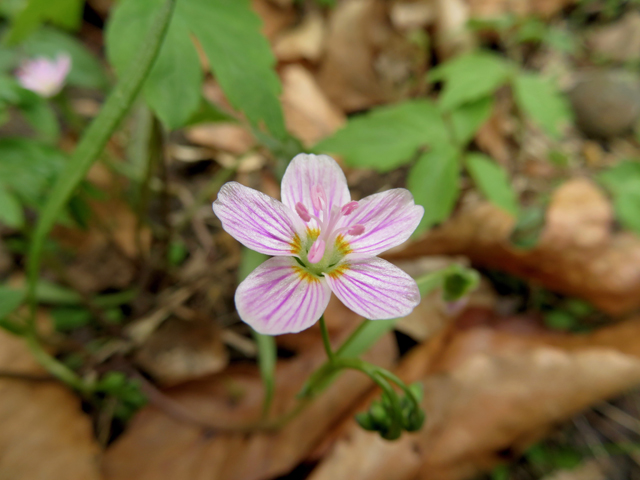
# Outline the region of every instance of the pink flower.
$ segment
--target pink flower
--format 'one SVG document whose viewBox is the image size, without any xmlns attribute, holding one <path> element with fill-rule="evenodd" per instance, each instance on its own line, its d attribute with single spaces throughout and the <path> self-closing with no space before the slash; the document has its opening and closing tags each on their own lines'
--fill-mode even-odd
<svg viewBox="0 0 640 480">
<path fill-rule="evenodd" d="M 16 77 L 23 88 L 30 90 L 44 97 L 51 97 L 60 92 L 71 67 L 71 57 L 65 53 L 61 53 L 53 60 L 41 56 L 23 63 L 16 73 Z"/>
<path fill-rule="evenodd" d="M 282 181 L 282 203 L 262 193 L 235 182 L 229 182 L 222 187 L 212 208 L 221 221 L 223 228 L 246 247 L 274 257 L 264 262 L 241 283 L 236 291 L 235 302 L 240 318 L 261 333 L 273 335 L 298 332 L 311 326 L 321 317 L 333 292 L 348 308 L 369 319 L 386 319 L 404 316 L 410 313 L 420 300 L 417 284 L 408 274 L 376 255 L 407 240 L 420 222 L 424 212 L 423 207 L 415 205 L 411 193 L 404 189 L 395 189 L 372 195 L 358 202 L 351 201 L 345 176 L 336 162 L 328 156 L 299 154 L 290 162 Z"/>
</svg>

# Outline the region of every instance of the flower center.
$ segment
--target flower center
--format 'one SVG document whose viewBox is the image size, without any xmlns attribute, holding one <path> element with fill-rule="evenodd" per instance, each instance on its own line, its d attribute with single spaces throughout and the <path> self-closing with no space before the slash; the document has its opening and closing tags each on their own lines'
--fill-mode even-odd
<svg viewBox="0 0 640 480">
<path fill-rule="evenodd" d="M 311 190 L 311 199 L 314 211 L 319 212 L 317 217 L 300 202 L 295 205 L 295 210 L 302 220 L 307 223 L 314 219 L 318 226 L 317 230 L 308 229 L 308 236 L 305 248 L 307 254 L 305 259 L 312 265 L 307 265 L 313 273 L 322 273 L 333 267 L 349 250 L 349 245 L 345 237 L 362 235 L 365 231 L 365 225 L 357 224 L 346 227 L 336 228 L 342 217 L 351 215 L 359 206 L 358 201 L 351 201 L 340 207 L 333 206 L 330 210 L 325 192 L 321 185 L 314 185 Z"/>
</svg>

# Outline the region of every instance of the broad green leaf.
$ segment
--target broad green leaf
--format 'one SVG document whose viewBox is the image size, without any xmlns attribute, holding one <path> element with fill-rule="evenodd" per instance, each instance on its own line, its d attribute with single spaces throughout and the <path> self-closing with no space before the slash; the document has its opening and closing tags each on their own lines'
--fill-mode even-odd
<svg viewBox="0 0 640 480">
<path fill-rule="evenodd" d="M 448 141 L 447 132 L 439 112 L 433 104 L 427 100 L 414 100 L 394 105 L 377 108 L 368 113 L 351 118 L 346 126 L 330 137 L 322 141 L 313 148 L 314 151 L 339 154 L 350 167 L 371 168 L 384 172 L 395 168 L 410 161 L 419 147 L 438 145 Z"/>
<path fill-rule="evenodd" d="M 455 142 L 460 145 L 466 145 L 475 135 L 478 130 L 489 118 L 491 114 L 494 102 L 493 97 L 485 97 L 473 102 L 467 103 L 460 106 L 451 111 L 451 121 L 456 137 Z"/>
<path fill-rule="evenodd" d="M 640 162 L 634 161 L 625 161 L 600 174 L 598 179 L 612 195 L 613 199 L 613 204 L 617 218 L 627 228 L 633 231 L 637 234 L 640 234 Z"/>
<path fill-rule="evenodd" d="M 243 112 L 252 124 L 257 127 L 265 126 L 276 137 L 283 138 L 286 134 L 282 112 L 278 97 L 280 90 L 280 82 L 274 70 L 275 60 L 265 37 L 260 33 L 261 23 L 256 13 L 252 11 L 249 0 L 181 0 L 177 5 L 170 28 L 156 63 L 144 87 L 145 98 L 150 106 L 170 129 L 185 125 L 200 106 L 202 75 L 199 59 L 191 39 L 191 34 L 196 37 L 208 59 L 214 74 L 232 105 Z M 158 0 L 122 0 L 116 8 L 107 29 L 107 54 L 119 72 L 127 67 L 135 48 L 140 42 L 154 12 L 162 2 Z"/>
<path fill-rule="evenodd" d="M 447 111 L 466 103 L 476 101 L 491 95 L 501 86 L 507 83 L 513 71 L 513 67 L 503 58 L 491 53 L 479 51 L 460 56 L 439 66 L 431 71 L 428 77 L 430 81 L 445 81 L 445 86 L 443 92 L 439 99 L 439 105 L 442 110 Z"/>
<path fill-rule="evenodd" d="M 26 5 L 13 19 L 10 28 L 5 37 L 5 41 L 10 44 L 15 44 L 23 40 L 36 30 L 41 23 L 48 21 L 60 27 L 70 30 L 76 30 L 80 25 L 84 2 L 83 0 L 29 0 Z"/>
<path fill-rule="evenodd" d="M 24 224 L 24 217 L 23 208 L 19 201 L 12 193 L 8 191 L 4 185 L 0 184 L 0 223 L 4 223 L 4 224 L 14 228 L 21 228 Z"/>
<path fill-rule="evenodd" d="M 42 56 L 49 58 L 54 58 L 61 53 L 67 53 L 71 58 L 71 69 L 66 80 L 68 84 L 82 87 L 103 89 L 108 86 L 107 75 L 101 63 L 82 43 L 72 36 L 53 28 L 43 27 L 34 32 L 20 47 L 29 57 Z"/>
<path fill-rule="evenodd" d="M 44 145 L 29 139 L 17 138 L 0 140 L 0 184 L 14 194 L 19 197 L 21 201 L 31 206 L 36 206 L 40 205 L 55 177 L 64 165 L 65 159 L 61 152 L 56 149 Z"/>
<path fill-rule="evenodd" d="M 425 213 L 421 222 L 416 230 L 416 234 L 423 232 L 432 226 L 446 219 L 452 211 L 459 194 L 459 179 L 460 173 L 459 152 L 453 147 L 445 144 L 422 154 L 408 174 L 407 186 L 413 195 L 416 203 L 424 207 Z"/>
<path fill-rule="evenodd" d="M 143 92 L 145 100 L 167 128 L 174 129 L 184 126 L 197 109 L 201 98 L 200 92 L 203 76 L 198 56 L 190 36 L 186 22 L 176 9 L 158 57 L 143 87 Z M 162 0 L 123 0 L 114 10 L 106 31 L 107 56 L 120 74 L 126 70 L 135 54 L 135 46 L 140 45 L 152 21 L 154 12 L 162 5 Z"/>
<path fill-rule="evenodd" d="M 60 133 L 60 129 L 57 117 L 47 100 L 28 90 L 23 89 L 21 93 L 22 99 L 18 106 L 22 114 L 28 122 L 38 134 L 40 139 L 49 144 L 55 144 L 59 137 Z"/>
<path fill-rule="evenodd" d="M 189 126 L 207 122 L 232 122 L 237 121 L 233 117 L 226 113 L 206 99 L 202 98 L 198 109 L 189 119 L 186 125 Z"/>
<path fill-rule="evenodd" d="M 520 73 L 515 79 L 513 86 L 516 101 L 520 109 L 544 130 L 547 134 L 556 139 L 560 137 L 562 127 L 569 123 L 571 119 L 570 112 L 566 99 L 548 79 L 535 74 L 525 73 Z"/>
<path fill-rule="evenodd" d="M 276 61 L 266 38 L 260 32 L 263 24 L 257 14 L 253 11 L 249 0 L 184 0 L 176 7 L 184 16 L 191 30 L 198 39 L 210 63 L 212 70 L 231 104 L 236 108 L 244 112 L 253 125 L 259 127 L 263 124 L 276 137 L 282 139 L 287 135 L 281 106 L 278 98 L 281 90 L 280 80 L 273 69 Z"/>
<path fill-rule="evenodd" d="M 518 215 L 519 208 L 516 196 L 512 188 L 506 171 L 491 159 L 485 155 L 476 153 L 471 153 L 466 156 L 466 167 L 479 190 L 493 203 L 514 216 Z"/>
</svg>

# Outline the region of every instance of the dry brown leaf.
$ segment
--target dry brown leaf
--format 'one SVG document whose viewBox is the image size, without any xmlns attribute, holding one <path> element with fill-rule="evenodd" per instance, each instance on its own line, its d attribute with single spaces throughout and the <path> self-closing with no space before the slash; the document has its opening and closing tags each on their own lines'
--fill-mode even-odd
<svg viewBox="0 0 640 480">
<path fill-rule="evenodd" d="M 274 52 L 278 60 L 286 62 L 304 60 L 308 60 L 314 62 L 318 60 L 322 54 L 325 40 L 326 28 L 324 17 L 319 11 L 314 10 L 306 14 L 299 25 L 292 29 L 281 34 L 274 42 Z"/>
<path fill-rule="evenodd" d="M 63 386 L 58 383 L 0 379 L 0 421 L 2 425 L 0 432 L 0 480 L 97 480 L 101 477 L 98 472 L 98 462 L 99 448 L 93 436 L 90 419 L 82 412 L 79 399 Z M 43 373 L 19 339 L 0 331 L 0 369 L 15 372 L 38 375 Z"/>
<path fill-rule="evenodd" d="M 631 11 L 618 21 L 598 28 L 588 35 L 587 42 L 594 52 L 611 60 L 623 62 L 637 60 L 640 56 L 640 13 Z"/>
<path fill-rule="evenodd" d="M 330 102 L 317 84 L 312 74 L 302 66 L 296 65 L 291 65 L 284 68 L 281 73 L 283 86 L 283 91 L 281 99 L 287 128 L 309 148 L 322 139 L 330 135 L 345 124 L 346 118 L 342 111 Z"/>
<path fill-rule="evenodd" d="M 297 465 L 324 436 L 331 427 L 347 413 L 352 403 L 371 387 L 370 381 L 360 375 L 348 372 L 282 430 L 275 432 L 249 433 L 207 433 L 200 427 L 173 419 L 154 407 L 145 408 L 133 421 L 128 430 L 107 452 L 104 468 L 107 478 L 121 480 L 202 478 L 254 480 L 270 478 L 285 473 Z M 242 425 L 259 417 L 262 395 L 262 387 L 255 368 L 236 367 L 212 378 L 196 382 L 166 391 L 167 396 L 195 417 L 209 423 L 226 426 Z M 294 396 L 310 373 L 324 361 L 325 355 L 317 335 L 314 344 L 294 359 L 280 362 L 277 372 L 277 391 L 273 414 L 278 415 L 290 410 L 295 402 Z M 391 337 L 387 337 L 370 352 L 369 359 L 388 367 L 396 355 L 395 346 Z"/>
<path fill-rule="evenodd" d="M 216 373 L 222 370 L 228 364 L 228 353 L 222 342 L 220 331 L 213 322 L 202 319 L 195 319 L 187 321 L 171 318 L 161 324 L 153 333 L 136 353 L 136 360 L 140 366 L 154 377 L 160 385 L 169 386 L 174 385 Z"/>
<path fill-rule="evenodd" d="M 374 105 L 399 99 L 406 95 L 412 87 L 411 80 L 424 71 L 426 55 L 420 48 L 391 28 L 387 19 L 387 2 L 379 0 L 345 0 L 337 5 L 330 14 L 325 52 L 318 74 L 318 82 L 332 102 L 347 112 L 365 109 Z"/>
<path fill-rule="evenodd" d="M 536 16 L 544 18 L 548 18 L 559 13 L 563 9 L 577 2 L 577 0 L 465 0 L 469 7 L 472 18 L 491 18 L 502 17 L 511 14 L 523 17 L 532 16 Z"/>
<path fill-rule="evenodd" d="M 629 339 L 637 339 L 640 332 L 640 318 L 587 335 L 516 334 L 484 327 L 445 332 L 413 352 L 403 364 L 400 373 L 408 382 L 426 374 L 424 407 L 427 414 L 427 422 L 423 430 L 413 435 L 406 435 L 396 442 L 383 442 L 374 434 L 362 432 L 352 421 L 351 426 L 311 476 L 311 480 L 373 480 L 391 478 L 398 480 L 418 478 L 441 480 L 453 480 L 469 478 L 482 470 L 490 469 L 503 460 L 500 453 L 505 450 L 521 452 L 531 443 L 538 440 L 556 424 L 594 403 L 618 394 L 640 383 L 640 351 Z"/>
<path fill-rule="evenodd" d="M 277 2 L 281 5 L 265 0 L 251 0 L 252 8 L 258 13 L 263 23 L 261 32 L 271 41 L 283 31 L 296 21 L 296 12 L 291 6 L 291 2 Z"/>
<path fill-rule="evenodd" d="M 218 122 L 201 124 L 190 128 L 185 131 L 186 138 L 191 142 L 198 145 L 215 148 L 219 150 L 236 154 L 240 154 L 244 153 L 255 145 L 255 139 L 243 126 L 233 123 L 228 123 Z"/>
<path fill-rule="evenodd" d="M 547 215 L 548 222 L 536 247 L 529 251 L 519 250 L 511 246 L 508 239 L 514 224 L 514 219 L 490 203 L 467 204 L 450 220 L 401 252 L 394 253 L 387 258 L 410 258 L 420 255 L 440 254 L 468 256 L 473 263 L 499 269 L 540 282 L 550 289 L 584 298 L 605 311 L 616 314 L 628 311 L 640 305 L 640 240 L 628 232 L 613 232 L 611 208 L 603 193 L 587 179 L 575 179 L 567 182 L 554 193 Z"/>
</svg>

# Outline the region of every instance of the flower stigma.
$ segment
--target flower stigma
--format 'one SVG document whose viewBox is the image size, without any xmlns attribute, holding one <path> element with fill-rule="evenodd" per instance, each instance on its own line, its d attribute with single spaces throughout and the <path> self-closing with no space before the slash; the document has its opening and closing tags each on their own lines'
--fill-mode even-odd
<svg viewBox="0 0 640 480">
<path fill-rule="evenodd" d="M 309 223 L 314 218 L 319 228 L 306 228 L 306 239 L 296 242 L 296 249 L 300 263 L 309 273 L 319 277 L 334 272 L 338 263 L 351 251 L 350 245 L 346 237 L 350 236 L 355 237 L 363 234 L 366 230 L 365 225 L 359 224 L 338 228 L 337 227 L 342 217 L 351 215 L 359 206 L 358 201 L 351 201 L 340 207 L 336 206 L 329 207 L 326 194 L 321 185 L 314 185 L 311 189 L 311 199 L 313 210 L 318 212 L 318 217 L 299 201 L 295 206 L 296 213 L 305 223 Z"/>
</svg>

